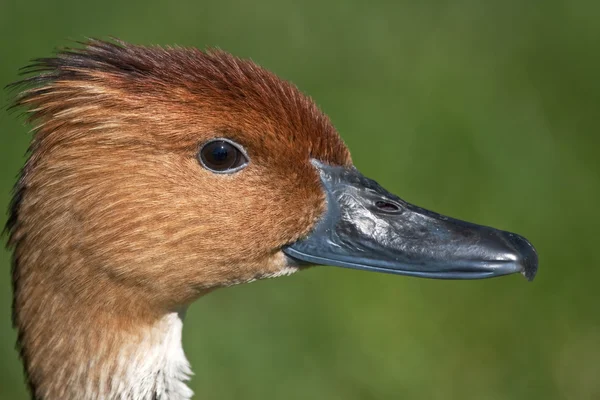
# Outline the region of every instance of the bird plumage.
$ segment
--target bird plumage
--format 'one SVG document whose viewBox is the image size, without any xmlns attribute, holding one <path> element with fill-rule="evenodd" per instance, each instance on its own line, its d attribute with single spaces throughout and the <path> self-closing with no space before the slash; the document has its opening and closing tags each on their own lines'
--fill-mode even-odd
<svg viewBox="0 0 600 400">
<path fill-rule="evenodd" d="M 42 398 L 76 398 L 84 381 L 98 379 L 101 364 L 107 377 L 117 370 L 116 361 L 124 335 L 146 334 L 166 315 L 172 315 L 212 288 L 293 272 L 278 249 L 307 233 L 324 208 L 324 201 L 317 174 L 309 163 L 312 156 L 340 166 L 351 164 L 349 153 L 328 119 L 298 88 L 254 64 L 220 51 L 134 46 L 123 42 L 91 40 L 83 48 L 62 50 L 55 57 L 36 60 L 25 72 L 32 75 L 14 85 L 22 89 L 14 105 L 26 109 L 28 122 L 35 126 L 29 157 L 17 184 L 7 228 L 13 253 L 14 315 L 22 355 L 32 391 Z M 253 154 L 248 168 L 235 178 L 215 175 L 201 168 L 196 159 L 200 143 L 214 136 L 225 136 L 239 141 Z M 96 361 L 75 374 L 78 367 L 95 357 Z"/>
<path fill-rule="evenodd" d="M 12 86 L 20 90 L 13 106 L 24 109 L 29 123 L 34 126 L 29 156 L 16 185 L 6 229 L 13 254 L 13 321 L 18 333 L 18 344 L 32 395 L 37 399 L 188 399 L 192 394 L 185 384 L 190 371 L 181 346 L 181 326 L 187 305 L 213 289 L 293 273 L 306 266 L 321 264 L 429 278 L 473 279 L 521 273 L 531 280 L 537 271 L 537 252 L 523 236 L 446 217 L 407 203 L 361 174 L 352 164 L 351 155 L 330 121 L 309 98 L 292 85 L 250 61 L 239 59 L 222 51 L 138 46 L 119 41 L 89 40 L 81 48 L 61 50 L 55 57 L 39 59 L 24 71 L 29 76 Z M 222 164 L 232 157 L 234 164 Z"/>
</svg>

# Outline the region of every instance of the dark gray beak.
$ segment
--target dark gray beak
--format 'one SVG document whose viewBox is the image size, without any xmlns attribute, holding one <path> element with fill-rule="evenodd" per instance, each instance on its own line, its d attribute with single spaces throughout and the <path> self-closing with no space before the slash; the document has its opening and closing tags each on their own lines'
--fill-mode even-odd
<svg viewBox="0 0 600 400">
<path fill-rule="evenodd" d="M 428 278 L 451 279 L 474 279 L 500 276 L 519 272 L 531 281 L 537 272 L 538 260 L 536 251 L 529 241 L 520 235 L 470 223 L 447 217 L 412 205 L 387 191 L 374 181 L 364 177 L 357 169 L 325 165 L 317 161 L 312 161 L 320 173 L 323 186 L 327 194 L 327 211 L 308 236 L 284 248 L 284 253 L 291 258 L 305 263 L 328 265 Z"/>
</svg>

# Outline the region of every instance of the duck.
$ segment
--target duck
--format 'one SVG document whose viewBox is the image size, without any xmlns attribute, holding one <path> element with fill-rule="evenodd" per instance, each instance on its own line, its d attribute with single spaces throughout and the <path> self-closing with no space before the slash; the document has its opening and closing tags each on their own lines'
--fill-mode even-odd
<svg viewBox="0 0 600 400">
<path fill-rule="evenodd" d="M 16 182 L 5 230 L 12 255 L 13 321 L 17 334 L 17 344 L 31 398 L 43 400 L 87 399 L 188 400 L 193 394 L 187 384 L 192 371 L 180 343 L 185 310 L 194 301 L 216 289 L 294 273 L 318 265 L 323 265 L 424 278 L 447 279 L 480 279 L 519 273 L 532 280 L 538 269 L 538 253 L 528 240 L 517 234 L 444 216 L 408 203 L 365 176 L 354 166 L 350 152 L 328 117 L 297 87 L 254 63 L 221 50 L 135 45 L 116 39 L 92 39 L 58 50 L 52 57 L 36 59 L 23 71 L 25 76 L 10 87 L 17 91 L 12 107 L 21 109 L 33 132 L 27 159 Z"/>
</svg>

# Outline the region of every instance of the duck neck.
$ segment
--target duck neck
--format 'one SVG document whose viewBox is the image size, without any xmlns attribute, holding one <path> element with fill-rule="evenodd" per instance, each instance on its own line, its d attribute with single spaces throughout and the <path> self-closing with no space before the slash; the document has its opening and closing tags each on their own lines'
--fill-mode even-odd
<svg viewBox="0 0 600 400">
<path fill-rule="evenodd" d="M 28 380 L 34 398 L 47 400 L 62 399 L 88 399 L 183 400 L 190 399 L 193 393 L 185 384 L 191 373 L 189 365 L 182 348 L 181 339 L 184 312 L 170 312 L 159 315 L 147 315 L 143 317 L 124 314 L 116 309 L 112 313 L 105 310 L 61 310 L 61 304 L 54 302 L 43 305 L 36 317 L 28 321 L 15 316 L 19 331 L 19 342 Z"/>
</svg>

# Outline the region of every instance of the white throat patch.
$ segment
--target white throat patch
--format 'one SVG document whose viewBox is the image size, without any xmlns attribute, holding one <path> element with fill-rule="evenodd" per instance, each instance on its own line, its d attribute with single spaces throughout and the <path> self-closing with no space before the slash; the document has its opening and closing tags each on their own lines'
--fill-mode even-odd
<svg viewBox="0 0 600 400">
<path fill-rule="evenodd" d="M 155 400 L 189 400 L 193 394 L 186 384 L 192 372 L 183 351 L 181 340 L 183 322 L 181 313 L 172 313 L 164 316 L 150 329 L 124 345 L 119 354 L 117 367 L 115 373 L 110 377 L 106 376 L 101 378 L 112 379 L 112 384 L 109 393 L 100 393 L 99 398 L 116 399 Z"/>
</svg>

